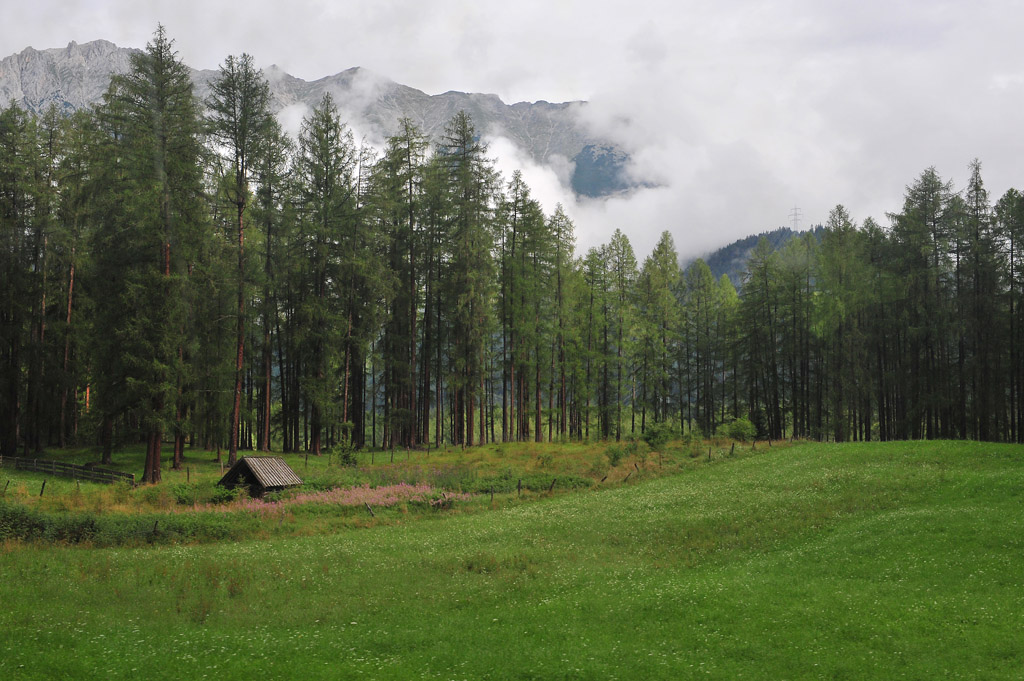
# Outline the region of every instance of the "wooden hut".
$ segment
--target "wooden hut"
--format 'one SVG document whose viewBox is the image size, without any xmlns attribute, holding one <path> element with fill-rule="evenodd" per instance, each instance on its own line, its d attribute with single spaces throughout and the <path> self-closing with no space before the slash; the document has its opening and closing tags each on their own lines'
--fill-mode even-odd
<svg viewBox="0 0 1024 681">
<path fill-rule="evenodd" d="M 269 492 L 279 491 L 289 487 L 301 485 L 302 481 L 281 457 L 265 456 L 246 456 L 239 458 L 236 462 L 221 479 L 218 484 L 228 488 L 243 486 L 247 488 L 251 497 L 260 497 Z"/>
</svg>

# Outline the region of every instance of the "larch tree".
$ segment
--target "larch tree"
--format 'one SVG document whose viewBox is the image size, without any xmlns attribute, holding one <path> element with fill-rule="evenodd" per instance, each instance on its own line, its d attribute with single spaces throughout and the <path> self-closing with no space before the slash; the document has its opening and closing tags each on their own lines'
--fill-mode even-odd
<svg viewBox="0 0 1024 681">
<path fill-rule="evenodd" d="M 750 416 L 760 435 L 773 439 L 781 439 L 784 430 L 779 369 L 779 324 L 778 257 L 766 240 L 761 238 L 748 261 L 741 298 L 739 315 L 746 330 L 744 342 L 745 378 Z"/>
<path fill-rule="evenodd" d="M 1001 247 L 994 214 L 981 175 L 981 164 L 976 158 L 970 165 L 971 174 L 964 196 L 963 224 L 966 232 L 970 305 L 968 319 L 970 355 L 969 377 L 971 400 L 968 431 L 961 433 L 962 437 L 989 440 L 1002 428 L 1002 418 L 1007 387 L 1003 380 L 1005 372 L 997 349 L 1008 335 L 1007 315 L 1003 313 L 1002 294 L 1007 277 L 1001 271 Z"/>
<path fill-rule="evenodd" d="M 583 422 L 583 439 L 590 440 L 591 408 L 592 398 L 597 418 L 597 439 L 607 440 L 611 437 L 612 397 L 612 384 L 615 372 L 614 332 L 611 320 L 611 287 L 608 264 L 608 246 L 590 248 L 583 261 L 582 269 L 585 288 L 587 292 L 584 304 L 586 311 L 583 335 L 585 363 Z"/>
<path fill-rule="evenodd" d="M 558 204 L 548 223 L 548 229 L 553 241 L 555 335 L 553 339 L 551 381 L 549 392 L 549 405 L 551 401 L 551 395 L 557 391 L 557 431 L 560 437 L 567 437 L 569 429 L 569 401 L 571 393 L 572 363 L 579 353 L 574 351 L 578 346 L 577 327 L 573 304 L 576 291 L 574 285 L 575 243 L 574 224 L 566 214 L 561 204 Z M 557 361 L 557 375 L 555 367 Z"/>
<path fill-rule="evenodd" d="M 23 365 L 30 340 L 29 330 L 34 306 L 32 292 L 38 278 L 33 249 L 39 194 L 36 182 L 38 159 L 35 147 L 36 123 L 26 113 L 12 104 L 0 112 L 0 456 L 15 456 L 22 434 L 21 428 L 25 394 Z"/>
<path fill-rule="evenodd" d="M 212 135 L 225 162 L 220 188 L 226 200 L 236 209 L 237 260 L 236 279 L 237 297 L 235 382 L 229 441 L 228 463 L 233 465 L 237 456 L 245 349 L 247 284 L 245 250 L 245 232 L 246 208 L 250 201 L 250 184 L 259 161 L 259 154 L 265 147 L 265 142 L 273 132 L 273 117 L 270 111 L 269 84 L 254 64 L 251 56 L 243 53 L 240 57 L 229 56 L 220 68 L 219 75 L 211 84 L 211 94 L 205 103 L 209 110 L 208 121 Z"/>
<path fill-rule="evenodd" d="M 950 242 L 952 229 L 950 205 L 952 194 L 951 182 L 942 180 L 934 168 L 928 168 L 907 188 L 902 212 L 891 215 L 893 244 L 896 249 L 906 288 L 905 303 L 901 308 L 899 323 L 907 329 L 901 367 L 902 377 L 899 438 L 933 438 L 953 435 L 954 415 L 946 408 L 952 383 L 950 376 L 954 362 L 949 331 L 953 327 L 954 309 L 950 303 L 955 269 L 950 264 Z"/>
<path fill-rule="evenodd" d="M 339 421 L 345 416 L 331 413 L 331 408 L 339 396 L 335 370 L 342 361 L 343 346 L 351 336 L 351 310 L 345 310 L 350 295 L 346 289 L 351 284 L 343 268 L 348 256 L 342 249 L 351 245 L 356 219 L 356 149 L 351 133 L 341 122 L 333 98 L 328 94 L 303 122 L 299 137 L 294 169 L 300 228 L 300 245 L 307 267 L 300 304 L 303 396 L 310 409 L 310 452 L 320 455 L 323 435 L 329 416 Z"/>
<path fill-rule="evenodd" d="M 678 256 L 670 233 L 666 231 L 661 236 L 650 256 L 643 261 L 637 285 L 637 336 L 641 381 L 641 432 L 648 426 L 648 408 L 655 423 L 669 420 L 673 361 L 676 335 L 680 319 L 680 305 L 673 292 L 673 287 L 679 276 Z"/>
<path fill-rule="evenodd" d="M 428 148 L 427 139 L 407 117 L 399 121 L 400 133 L 389 138 L 382 158 L 375 164 L 369 201 L 378 229 L 385 234 L 387 269 L 393 280 L 390 284 L 389 309 L 383 332 L 383 392 L 385 423 L 385 445 L 414 446 L 423 438 L 422 421 L 424 417 L 417 403 L 425 398 L 418 384 L 417 377 L 429 364 L 419 351 L 419 334 L 424 333 L 420 319 L 422 271 L 427 269 L 421 216 L 424 209 L 423 178 Z M 424 313 L 429 316 L 431 310 L 427 306 Z"/>
<path fill-rule="evenodd" d="M 867 289 L 870 278 L 865 270 L 864 241 L 845 207 L 838 205 L 830 212 L 823 236 L 817 273 L 817 290 L 821 293 L 816 297 L 815 328 L 826 349 L 824 370 L 831 380 L 824 386 L 829 397 L 826 404 L 833 436 L 836 441 L 847 441 L 860 421 L 854 417 L 861 402 L 864 383 L 857 369 L 866 365 L 865 341 L 860 322 L 862 310 L 867 300 Z"/>
<path fill-rule="evenodd" d="M 447 289 L 452 311 L 450 370 L 453 398 L 452 410 L 454 443 L 472 446 L 479 425 L 479 441 L 485 441 L 484 401 L 483 396 L 485 347 L 491 321 L 490 306 L 493 271 L 492 250 L 494 241 L 492 227 L 496 174 L 468 114 L 460 111 L 447 125 L 438 150 L 438 156 L 446 171 L 446 193 L 450 266 L 448 273 Z M 477 421 L 477 407 L 481 412 Z"/>
<path fill-rule="evenodd" d="M 59 199 L 57 214 L 61 227 L 56 245 L 64 264 L 61 284 L 62 296 L 58 312 L 61 330 L 60 353 L 61 380 L 58 401 L 58 446 L 63 447 L 69 442 L 78 440 L 78 393 L 86 386 L 87 364 L 84 349 L 84 330 L 83 299 L 88 305 L 88 298 L 82 296 L 80 279 L 81 264 L 87 253 L 87 228 L 89 195 L 87 191 L 91 143 L 93 139 L 93 120 L 88 111 L 80 111 L 63 120 L 64 151 L 59 162 Z"/>
<path fill-rule="evenodd" d="M 290 198 L 290 179 L 288 171 L 292 150 L 292 142 L 274 119 L 262 141 L 254 169 L 256 188 L 253 206 L 254 221 L 263 237 L 262 268 L 259 320 L 260 351 L 259 390 L 256 448 L 268 452 L 271 448 L 271 421 L 273 394 L 273 370 L 274 340 L 277 336 L 280 299 L 279 282 L 279 270 L 286 264 L 287 256 L 285 252 L 287 216 L 286 208 Z M 286 388 L 283 379 L 280 383 L 282 396 Z M 279 376 L 283 376 L 283 367 L 279 364 Z"/>
<path fill-rule="evenodd" d="M 614 391 L 615 415 L 615 439 L 620 441 L 622 433 L 622 410 L 624 399 L 624 380 L 629 380 L 632 367 L 633 338 L 632 328 L 635 311 L 635 285 L 638 274 L 636 258 L 631 244 L 626 236 L 620 229 L 616 229 L 608 245 L 607 255 L 611 315 L 609 322 L 613 327 L 615 354 L 614 363 L 615 385 Z"/>
<path fill-rule="evenodd" d="M 501 321 L 502 391 L 503 429 L 508 428 L 505 438 L 518 441 L 528 439 L 532 429 L 534 439 L 542 438 L 540 418 L 543 409 L 541 395 L 541 372 L 546 369 L 544 358 L 549 353 L 547 328 L 549 300 L 554 292 L 551 286 L 556 247 L 539 203 L 534 200 L 520 172 L 516 171 L 509 182 L 499 207 L 498 236 L 499 282 L 497 314 Z"/>
<path fill-rule="evenodd" d="M 997 202 L 994 210 L 997 230 L 1001 236 L 1003 257 L 1002 268 L 1005 278 L 1005 308 L 1007 312 L 1007 380 L 1008 384 L 1007 407 L 1007 440 L 1019 443 L 1024 442 L 1024 325 L 1021 318 L 1024 286 L 1024 255 L 1021 250 L 1024 245 L 1024 194 L 1012 187 Z"/>
<path fill-rule="evenodd" d="M 690 359 L 692 366 L 692 398 L 698 426 L 703 434 L 710 435 L 714 433 L 717 423 L 716 399 L 717 395 L 716 384 L 718 360 L 718 347 L 716 343 L 715 328 L 717 321 L 717 286 L 710 269 L 701 258 L 686 269 L 685 277 L 687 286 L 686 313 L 687 334 L 690 339 Z"/>
<path fill-rule="evenodd" d="M 129 73 L 114 77 L 99 112 L 102 147 L 93 179 L 101 196 L 92 247 L 95 260 L 91 278 L 97 304 L 95 329 L 97 396 L 108 418 L 129 410 L 144 432 L 147 445 L 144 482 L 161 481 L 161 446 L 164 432 L 175 423 L 174 406 L 183 371 L 181 352 L 186 315 L 184 290 L 189 266 L 206 225 L 202 189 L 203 147 L 201 141 L 201 121 L 188 68 L 179 60 L 161 25 L 144 51 L 133 56 Z"/>
</svg>

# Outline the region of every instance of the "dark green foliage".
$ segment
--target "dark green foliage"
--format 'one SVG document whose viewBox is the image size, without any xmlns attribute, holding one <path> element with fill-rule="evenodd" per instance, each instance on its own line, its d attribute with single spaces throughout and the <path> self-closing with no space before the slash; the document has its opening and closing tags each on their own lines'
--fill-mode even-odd
<svg viewBox="0 0 1024 681">
<path fill-rule="evenodd" d="M 34 149 L 35 124 L 25 113 L 11 105 L 0 112 L 0 456 L 14 456 L 18 446 L 17 434 L 24 400 L 23 368 L 29 364 L 29 354 L 38 350 L 32 331 L 32 314 L 40 279 L 38 271 L 41 228 L 33 218 L 38 197 L 35 168 L 39 161 Z"/>
</svg>

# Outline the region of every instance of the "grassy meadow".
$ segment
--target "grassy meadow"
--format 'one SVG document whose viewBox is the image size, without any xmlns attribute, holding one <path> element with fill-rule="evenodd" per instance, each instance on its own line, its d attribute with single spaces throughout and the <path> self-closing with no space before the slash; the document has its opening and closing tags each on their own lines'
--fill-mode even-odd
<svg viewBox="0 0 1024 681">
<path fill-rule="evenodd" d="M 251 523 L 224 535 L 185 542 L 127 541 L 107 547 L 91 539 L 76 545 L 7 538 L 0 552 L 0 678 L 281 679 L 1024 679 L 1024 457 L 1021 447 L 934 441 L 930 443 L 803 444 L 715 451 L 712 460 L 678 449 L 661 456 L 633 451 L 612 468 L 606 448 L 560 445 L 480 448 L 388 461 L 343 468 L 312 461 L 305 477 L 377 485 L 418 474 L 458 482 L 469 496 L 439 510 L 406 502 L 369 514 L 308 501 L 272 515 L 242 509 L 220 512 L 181 503 L 145 488 L 128 490 L 59 481 L 38 498 L 40 477 L 0 468 L 0 480 L 14 479 L 3 503 L 46 515 L 84 513 L 124 519 L 217 514 Z M 576 487 L 488 493 L 496 481 L 533 475 L 588 480 Z M 211 463 L 199 461 L 189 475 L 216 477 Z"/>
</svg>

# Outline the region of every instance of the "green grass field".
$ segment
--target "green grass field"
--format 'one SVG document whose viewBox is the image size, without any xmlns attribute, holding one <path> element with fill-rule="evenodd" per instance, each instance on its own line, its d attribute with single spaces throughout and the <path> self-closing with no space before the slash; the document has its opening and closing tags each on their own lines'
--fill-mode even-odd
<svg viewBox="0 0 1024 681">
<path fill-rule="evenodd" d="M 1006 445 L 938 442 L 777 447 L 695 465 L 681 461 L 670 474 L 561 494 L 498 499 L 495 510 L 409 515 L 366 527 L 313 528 L 311 536 L 276 536 L 255 540 L 110 548 L 6 542 L 0 557 L 0 678 L 279 679 L 1022 679 L 1024 671 L 1024 450 Z M 547 468 L 558 468 L 557 447 L 548 461 L 543 448 L 529 453 Z M 598 466 L 597 458 L 582 452 L 576 467 Z"/>
</svg>

